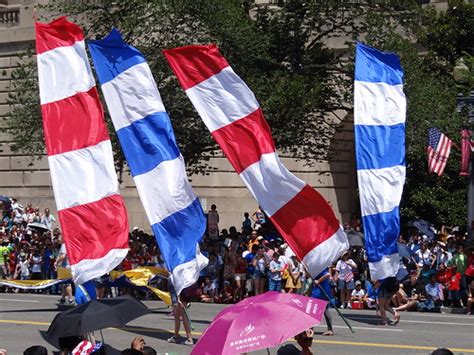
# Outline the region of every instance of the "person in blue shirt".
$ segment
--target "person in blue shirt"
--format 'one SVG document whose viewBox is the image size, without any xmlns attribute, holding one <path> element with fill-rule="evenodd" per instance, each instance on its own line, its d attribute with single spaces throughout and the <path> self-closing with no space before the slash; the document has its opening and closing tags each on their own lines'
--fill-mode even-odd
<svg viewBox="0 0 474 355">
<path fill-rule="evenodd" d="M 80 285 L 76 285 L 75 294 L 75 300 L 77 305 L 81 304 L 86 303 L 92 300 L 93 299 L 97 299 L 97 295 L 95 285 L 92 279 Z"/>
<path fill-rule="evenodd" d="M 330 280 L 330 274 L 328 268 L 326 268 L 319 274 L 314 278 L 314 283 L 312 292 L 311 297 L 319 299 L 328 301 L 324 314 L 325 319 L 327 326 L 327 331 L 322 334 L 329 337 L 334 335 L 332 324 L 332 317 L 330 313 L 329 308 L 330 304 L 334 305 L 334 301 L 332 297 L 332 293 L 329 278 Z M 331 298 L 329 300 L 328 296 Z"/>
</svg>

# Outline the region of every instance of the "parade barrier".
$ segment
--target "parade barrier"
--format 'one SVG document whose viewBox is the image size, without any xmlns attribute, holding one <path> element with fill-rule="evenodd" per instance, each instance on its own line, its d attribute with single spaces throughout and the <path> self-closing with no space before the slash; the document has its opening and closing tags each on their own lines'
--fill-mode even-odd
<svg viewBox="0 0 474 355">
<path fill-rule="evenodd" d="M 122 288 L 132 288 L 144 291 L 148 290 L 152 292 L 160 299 L 168 305 L 171 305 L 171 298 L 170 293 L 148 285 L 149 282 L 156 277 L 167 279 L 169 275 L 168 271 L 164 269 L 155 267 L 142 267 L 127 271 L 111 271 L 110 276 L 111 280 L 108 286 Z M 55 285 L 72 283 L 72 275 L 69 269 L 63 268 L 58 268 L 58 279 L 38 280 L 12 280 L 0 279 L 0 286 L 4 286 L 24 290 L 42 290 L 51 287 Z"/>
</svg>

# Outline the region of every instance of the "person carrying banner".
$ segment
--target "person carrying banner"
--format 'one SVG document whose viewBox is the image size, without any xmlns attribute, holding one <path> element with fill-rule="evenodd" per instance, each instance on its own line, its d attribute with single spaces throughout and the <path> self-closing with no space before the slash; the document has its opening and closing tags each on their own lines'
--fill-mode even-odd
<svg viewBox="0 0 474 355">
<path fill-rule="evenodd" d="M 186 335 L 186 339 L 182 343 L 185 345 L 193 345 L 194 343 L 191 332 L 191 324 L 188 316 L 186 310 L 188 302 L 181 297 L 183 296 L 178 296 L 172 284 L 170 282 L 170 293 L 172 301 L 173 306 L 174 324 L 174 335 L 167 339 L 168 343 L 181 343 L 179 334 L 181 323 L 182 321 L 185 331 Z"/>
<path fill-rule="evenodd" d="M 379 310 L 381 318 L 382 318 L 381 325 L 388 325 L 389 323 L 387 317 L 386 312 L 393 314 L 394 318 L 392 323 L 391 321 L 391 325 L 396 325 L 400 320 L 400 314 L 391 308 L 390 303 L 392 298 L 399 289 L 399 281 L 394 277 L 388 277 L 387 279 L 381 280 L 376 281 L 375 288 L 379 289 L 378 297 L 379 305 Z"/>
<path fill-rule="evenodd" d="M 319 299 L 328 301 L 324 314 L 324 316 L 327 326 L 327 331 L 321 335 L 328 336 L 333 336 L 334 334 L 332 323 L 332 317 L 329 310 L 330 304 L 333 303 L 333 299 L 330 299 L 326 296 L 330 296 L 332 293 L 330 283 L 330 274 L 328 268 L 324 270 L 314 278 L 314 283 L 312 292 L 311 297 Z"/>
</svg>

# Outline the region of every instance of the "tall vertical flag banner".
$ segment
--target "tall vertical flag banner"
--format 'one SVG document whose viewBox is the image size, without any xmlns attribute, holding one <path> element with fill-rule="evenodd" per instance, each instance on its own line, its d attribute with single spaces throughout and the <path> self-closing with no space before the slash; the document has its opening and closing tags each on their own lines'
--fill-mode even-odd
<svg viewBox="0 0 474 355">
<path fill-rule="evenodd" d="M 80 27 L 62 17 L 48 24 L 36 23 L 36 44 L 40 97 L 46 149 L 58 214 L 75 284 L 80 284 L 109 272 L 121 262 L 128 252 L 128 232 L 129 228 L 127 214 L 123 199 L 119 194 L 118 181 L 114 163 L 112 148 L 97 91 L 85 48 L 84 36 Z"/>
<path fill-rule="evenodd" d="M 307 266 L 311 275 L 316 275 L 329 265 L 349 247 L 347 238 L 327 201 L 314 189 L 288 171 L 278 157 L 269 127 L 253 93 L 242 80 L 232 69 L 214 44 L 207 46 L 190 46 L 163 51 L 179 81 L 212 135 L 234 168 L 255 198 L 295 253 Z"/>
<path fill-rule="evenodd" d="M 171 122 L 166 112 L 158 90 L 149 67 L 143 55 L 135 48 L 125 43 L 120 33 L 115 29 L 103 40 L 89 42 L 90 51 L 102 90 L 121 145 L 156 239 L 171 275 L 172 281 L 177 293 L 196 282 L 200 272 L 207 264 L 207 258 L 200 253 L 198 243 L 204 234 L 206 225 L 205 218 L 200 202 L 194 193 L 187 179 L 184 161 L 177 145 Z"/>
<path fill-rule="evenodd" d="M 464 130 L 461 130 L 461 167 L 460 176 L 469 176 L 469 165 L 471 154 L 473 142 L 471 139 L 470 130 L 466 129 L 462 129 Z"/>
<path fill-rule="evenodd" d="M 443 175 L 451 150 L 452 145 L 452 141 L 445 135 L 436 128 L 428 128 L 428 145 L 427 149 L 428 161 L 428 167 L 429 173 L 436 173 L 439 177 Z"/>
<path fill-rule="evenodd" d="M 354 118 L 356 161 L 361 210 L 364 228 L 366 248 L 372 280 L 380 280 L 397 275 L 399 267 L 399 257 L 396 243 L 400 232 L 400 219 L 399 206 L 405 181 L 406 168 L 405 159 L 405 138 L 406 100 L 403 90 L 403 72 L 398 55 L 383 52 L 368 46 L 358 43 L 356 49 L 354 93 Z"/>
</svg>

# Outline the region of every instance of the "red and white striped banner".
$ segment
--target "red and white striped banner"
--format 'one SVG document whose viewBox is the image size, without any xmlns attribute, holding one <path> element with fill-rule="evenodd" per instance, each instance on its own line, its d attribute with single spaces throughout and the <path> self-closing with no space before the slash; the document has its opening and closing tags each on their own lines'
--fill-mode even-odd
<svg viewBox="0 0 474 355">
<path fill-rule="evenodd" d="M 214 138 L 219 145 L 234 168 L 255 198 L 298 257 L 304 261 L 312 275 L 316 275 L 342 254 L 349 246 L 346 236 L 328 203 L 318 192 L 288 171 L 278 157 L 269 127 L 254 95 L 244 82 L 237 76 L 215 45 L 183 47 L 164 51 L 165 55 L 182 86 Z"/>
<path fill-rule="evenodd" d="M 115 169 L 112 148 L 104 118 L 104 114 L 98 95 L 85 47 L 84 35 L 80 27 L 62 17 L 48 24 L 36 23 L 36 45 L 40 95 L 45 141 L 54 193 L 60 222 L 74 281 L 79 284 L 104 274 L 111 270 L 121 262 L 128 252 L 128 220 L 125 206 L 122 198 L 118 192 L 118 181 Z"/>
</svg>

